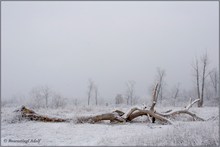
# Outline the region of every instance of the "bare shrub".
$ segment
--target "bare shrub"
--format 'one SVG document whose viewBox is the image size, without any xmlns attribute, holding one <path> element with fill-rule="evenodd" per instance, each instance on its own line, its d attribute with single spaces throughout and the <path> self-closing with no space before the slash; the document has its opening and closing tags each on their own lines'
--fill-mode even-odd
<svg viewBox="0 0 220 147">
<path fill-rule="evenodd" d="M 56 93 L 54 93 L 52 97 L 51 107 L 54 108 L 62 108 L 66 106 L 66 102 L 65 98 L 63 98 L 60 94 Z"/>
</svg>

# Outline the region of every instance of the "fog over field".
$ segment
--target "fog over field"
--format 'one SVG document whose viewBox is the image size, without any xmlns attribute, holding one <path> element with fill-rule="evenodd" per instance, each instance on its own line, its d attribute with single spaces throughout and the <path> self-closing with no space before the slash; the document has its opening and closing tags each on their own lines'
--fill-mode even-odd
<svg viewBox="0 0 220 147">
<path fill-rule="evenodd" d="M 207 53 L 209 60 L 209 70 L 216 68 L 218 72 L 219 54 L 219 38 L 218 34 L 219 30 L 218 2 L 149 2 L 137 1 L 113 2 L 109 1 L 105 2 L 64 2 L 59 1 L 55 2 L 2 2 L 2 21 L 1 72 L 1 98 L 5 100 L 17 97 L 21 97 L 30 98 L 30 91 L 35 87 L 46 86 L 69 99 L 78 99 L 86 102 L 88 87 L 88 80 L 90 79 L 95 83 L 98 88 L 99 99 L 109 102 L 113 102 L 116 95 L 119 94 L 125 95 L 126 91 L 126 83 L 129 81 L 135 81 L 135 95 L 143 100 L 151 96 L 151 89 L 157 80 L 157 71 L 160 69 L 165 71 L 164 83 L 165 83 L 164 93 L 170 98 L 170 90 L 179 83 L 181 90 L 190 91 L 195 87 L 195 80 L 192 65 L 196 57 L 200 60 L 200 57 Z"/>
</svg>

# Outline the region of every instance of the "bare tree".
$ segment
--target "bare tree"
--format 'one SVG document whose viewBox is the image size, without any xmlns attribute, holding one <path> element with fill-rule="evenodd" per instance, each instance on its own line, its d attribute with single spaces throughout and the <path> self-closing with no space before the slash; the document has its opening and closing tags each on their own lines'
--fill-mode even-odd
<svg viewBox="0 0 220 147">
<path fill-rule="evenodd" d="M 117 94 L 115 98 L 115 104 L 122 104 L 123 102 L 123 98 L 121 94 Z"/>
<path fill-rule="evenodd" d="M 196 82 L 197 92 L 197 96 L 200 100 L 200 85 L 199 72 L 199 67 L 198 60 L 196 57 L 195 62 L 194 66 L 193 64 L 192 66 L 196 74 L 195 73 L 196 78 Z M 199 103 L 198 102 L 198 104 L 199 104 Z"/>
<path fill-rule="evenodd" d="M 34 87 L 36 88 L 32 88 L 32 90 L 30 92 L 31 102 L 32 106 L 38 108 L 42 106 L 42 97 L 40 92 L 39 87 Z"/>
<path fill-rule="evenodd" d="M 45 105 L 47 109 L 48 107 L 48 100 L 50 93 L 50 89 L 46 86 L 41 88 L 42 90 L 43 97 L 45 98 Z"/>
<path fill-rule="evenodd" d="M 126 84 L 127 88 L 126 92 L 127 100 L 127 104 L 131 103 L 129 104 L 132 105 L 133 105 L 133 101 L 135 94 L 134 96 L 135 91 L 134 86 L 135 86 L 135 82 L 133 81 L 128 81 Z"/>
<path fill-rule="evenodd" d="M 178 87 L 180 87 L 180 83 L 178 83 L 174 88 L 172 92 L 172 96 L 174 101 L 174 105 L 175 107 L 177 97 L 178 97 L 180 92 L 180 88 Z"/>
<path fill-rule="evenodd" d="M 206 54 L 202 56 L 201 61 L 203 65 L 202 78 L 202 88 L 200 101 L 198 103 L 198 107 L 202 107 L 203 105 L 204 90 L 205 85 L 205 81 L 207 70 L 208 59 L 207 52 Z"/>
<path fill-rule="evenodd" d="M 179 87 L 176 87 L 176 91 L 174 97 L 175 101 L 178 96 L 179 92 Z"/>
<path fill-rule="evenodd" d="M 73 100 L 75 101 L 73 102 L 76 107 L 78 104 L 78 99 L 77 98 Z"/>
<path fill-rule="evenodd" d="M 52 97 L 52 107 L 56 108 L 60 108 L 61 106 L 61 108 L 65 106 L 66 104 L 65 99 L 59 94 L 58 93 L 54 93 Z"/>
<path fill-rule="evenodd" d="M 164 87 L 165 85 L 164 80 L 165 74 L 166 76 L 165 70 L 163 70 L 159 68 L 157 70 L 157 77 L 158 85 L 156 97 L 157 101 L 160 95 L 160 100 L 162 104 L 163 94 Z"/>
<path fill-rule="evenodd" d="M 96 86 L 94 86 L 95 98 L 96 107 L 98 104 L 98 87 Z"/>
<path fill-rule="evenodd" d="M 214 93 L 215 98 L 218 94 L 218 87 L 219 79 L 218 75 L 219 75 L 217 70 L 215 67 L 212 72 L 210 74 L 210 78 L 211 84 L 213 88 L 214 92 Z"/>
<path fill-rule="evenodd" d="M 48 101 L 51 91 L 47 86 L 42 87 L 44 86 L 40 87 L 36 87 L 32 89 L 30 93 L 32 98 L 33 98 L 35 104 L 33 104 L 37 107 L 41 107 L 43 104 L 47 109 L 48 107 Z M 45 103 L 41 101 L 44 100 L 45 100 Z"/>
<path fill-rule="evenodd" d="M 88 93 L 87 92 L 88 96 L 88 105 L 90 105 L 90 100 L 92 96 L 92 92 L 94 87 L 94 83 L 90 78 L 89 80 Z"/>
<path fill-rule="evenodd" d="M 209 74 L 209 72 L 207 72 L 208 58 L 207 52 L 206 54 L 204 54 L 201 58 L 202 69 L 202 73 L 200 73 L 198 59 L 196 58 L 195 64 L 192 66 L 194 70 L 196 79 L 197 94 L 198 100 L 199 98 L 198 107 L 202 107 L 203 106 L 204 94 L 204 90 L 205 86 L 206 78 Z M 200 83 L 201 80 L 201 85 Z M 201 93 L 200 91 L 201 88 Z"/>
</svg>

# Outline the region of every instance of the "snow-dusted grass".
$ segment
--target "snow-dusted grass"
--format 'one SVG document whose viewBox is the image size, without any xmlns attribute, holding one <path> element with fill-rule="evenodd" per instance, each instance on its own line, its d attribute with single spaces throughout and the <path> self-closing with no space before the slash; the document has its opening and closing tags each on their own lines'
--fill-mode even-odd
<svg viewBox="0 0 220 147">
<path fill-rule="evenodd" d="M 179 121 L 179 116 L 173 125 L 162 125 L 158 123 L 154 124 L 143 122 L 112 124 L 105 122 L 94 124 L 84 124 L 64 123 L 49 123 L 29 121 L 18 121 L 16 113 L 12 112 L 19 107 L 8 107 L 10 106 L 1 108 L 1 145 L 23 146 L 36 145 L 46 146 L 49 145 L 53 146 L 66 145 L 66 146 L 71 145 L 103 145 L 107 146 L 109 145 L 132 146 L 138 145 L 141 146 L 145 145 L 150 146 L 160 146 L 183 145 L 187 146 L 202 145 L 219 145 L 219 112 L 218 107 L 208 107 L 200 108 L 194 107 L 190 109 L 190 111 L 205 119 L 208 119 L 212 117 L 216 117 L 216 119 L 203 122 L 197 121 L 191 121 L 190 116 L 186 120 L 188 121 Z M 121 107 L 82 107 L 71 107 L 63 109 L 34 109 L 37 113 L 56 117 L 67 118 L 73 118 L 80 116 L 94 115 L 113 111 L 114 109 L 118 109 Z M 179 108 L 173 108 L 169 107 L 163 108 L 155 108 L 159 113 L 171 109 L 181 109 Z M 127 107 L 120 108 L 120 110 L 126 112 L 131 108 Z M 138 119 L 139 121 L 147 119 L 143 116 Z M 9 142 L 10 138 L 13 141 L 21 141 L 19 142 Z"/>
</svg>

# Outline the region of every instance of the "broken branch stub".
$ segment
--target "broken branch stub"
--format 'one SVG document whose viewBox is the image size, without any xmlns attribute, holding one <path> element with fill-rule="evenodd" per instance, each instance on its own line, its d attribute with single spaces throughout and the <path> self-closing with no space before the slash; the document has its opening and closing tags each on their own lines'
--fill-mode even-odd
<svg viewBox="0 0 220 147">
<path fill-rule="evenodd" d="M 186 110 L 190 110 L 188 109 L 191 108 L 193 104 L 194 104 L 200 100 L 201 99 L 197 99 L 192 102 L 190 97 L 190 102 L 188 106 L 187 105 Z"/>
<path fill-rule="evenodd" d="M 154 111 L 154 107 L 155 107 L 157 101 L 156 97 L 158 85 L 158 83 L 157 83 L 154 89 L 153 94 L 152 101 L 152 105 L 150 109 L 152 111 Z"/>
</svg>

